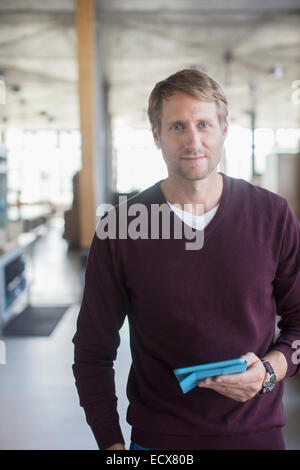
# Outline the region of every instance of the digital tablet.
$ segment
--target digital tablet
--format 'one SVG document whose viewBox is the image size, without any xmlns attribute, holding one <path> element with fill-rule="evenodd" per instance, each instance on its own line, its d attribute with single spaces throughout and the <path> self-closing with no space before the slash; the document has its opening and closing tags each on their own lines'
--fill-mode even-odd
<svg viewBox="0 0 300 470">
<path fill-rule="evenodd" d="M 193 366 L 181 368 L 174 369 L 174 373 L 184 394 L 186 393 L 196 386 L 200 380 L 210 377 L 221 375 L 238 373 L 243 372 L 247 369 L 248 364 L 246 360 L 242 358 L 236 358 L 236 359 L 211 363 L 204 364 Z"/>
</svg>

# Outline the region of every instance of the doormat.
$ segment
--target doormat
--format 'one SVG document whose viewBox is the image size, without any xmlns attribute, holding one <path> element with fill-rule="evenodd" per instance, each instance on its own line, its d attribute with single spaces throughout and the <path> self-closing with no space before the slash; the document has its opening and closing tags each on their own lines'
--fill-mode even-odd
<svg viewBox="0 0 300 470">
<path fill-rule="evenodd" d="M 25 310 L 13 318 L 3 327 L 3 336 L 14 336 L 25 337 L 48 336 L 52 333 L 66 311 L 70 307 L 65 305 L 66 306 L 53 306 L 37 307 L 29 306 L 24 309 Z"/>
</svg>

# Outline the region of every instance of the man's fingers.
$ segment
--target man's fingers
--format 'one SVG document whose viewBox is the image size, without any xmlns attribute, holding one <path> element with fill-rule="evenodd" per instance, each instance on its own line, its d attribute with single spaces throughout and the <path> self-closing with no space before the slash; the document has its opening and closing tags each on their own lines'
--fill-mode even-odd
<svg viewBox="0 0 300 470">
<path fill-rule="evenodd" d="M 252 352 L 250 352 L 240 357 L 247 361 L 248 365 L 246 371 L 238 373 L 219 376 L 216 378 L 216 382 L 224 383 L 233 385 L 237 385 L 241 384 L 241 385 L 253 382 L 255 382 L 260 379 L 261 372 L 261 368 L 256 366 L 260 365 L 260 359 Z"/>
<path fill-rule="evenodd" d="M 248 364 L 247 368 L 248 367 L 250 366 L 254 363 L 259 359 L 253 352 L 249 352 L 241 356 L 241 358 L 246 360 Z"/>
<path fill-rule="evenodd" d="M 260 375 L 260 371 L 257 370 L 257 368 L 252 366 L 252 368 L 247 370 L 243 372 L 232 374 L 222 375 L 214 377 L 211 377 L 199 382 L 202 385 L 229 385 L 233 387 L 239 387 L 249 383 L 254 383 L 259 379 Z"/>
<path fill-rule="evenodd" d="M 245 393 L 243 389 L 244 388 L 237 387 L 237 388 L 227 385 L 218 385 L 215 383 L 207 383 L 209 384 L 203 386 L 203 388 L 209 389 L 215 391 L 215 392 L 232 399 L 236 401 L 241 401 L 239 402 L 245 401 Z M 251 393 L 251 390 L 248 391 Z"/>
<path fill-rule="evenodd" d="M 212 377 L 206 379 L 199 382 L 199 385 L 206 386 L 214 387 L 216 386 L 227 387 L 228 385 L 233 386 L 239 387 L 244 383 L 248 383 L 249 379 L 246 378 L 246 380 L 242 377 L 238 377 L 236 376 L 241 376 L 246 373 L 244 372 L 242 373 L 230 374 L 222 376 Z"/>
<path fill-rule="evenodd" d="M 253 383 L 248 384 L 246 389 L 242 385 L 220 384 L 216 383 L 218 382 L 212 381 L 207 380 L 205 384 L 199 385 L 200 389 L 201 387 L 212 390 L 222 395 L 237 401 L 243 402 L 253 397 L 257 392 L 257 386 Z"/>
<path fill-rule="evenodd" d="M 221 386 L 220 390 L 226 390 L 227 385 L 233 390 L 237 391 L 241 388 L 244 389 L 252 386 L 256 387 L 258 382 L 259 384 L 262 379 L 262 371 L 263 367 L 258 357 L 254 353 L 250 352 L 240 356 L 247 361 L 248 365 L 246 371 L 233 374 L 229 374 L 221 375 L 214 377 L 210 377 L 206 379 L 199 382 L 198 384 L 200 387 L 203 386 L 209 388 L 214 388 L 216 391 L 216 386 Z"/>
<path fill-rule="evenodd" d="M 223 375 L 208 378 L 199 382 L 198 385 L 205 388 L 211 389 L 221 394 L 238 401 L 244 402 L 256 395 L 258 390 L 261 386 L 261 382 L 264 376 L 264 368 L 260 360 L 255 354 L 250 352 L 242 356 L 247 361 L 248 365 L 247 370 L 243 372 L 233 374 Z"/>
</svg>

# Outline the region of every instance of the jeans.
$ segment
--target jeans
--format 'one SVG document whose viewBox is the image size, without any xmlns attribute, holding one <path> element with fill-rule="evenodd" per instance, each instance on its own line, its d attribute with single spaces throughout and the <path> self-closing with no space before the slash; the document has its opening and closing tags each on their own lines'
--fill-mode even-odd
<svg viewBox="0 0 300 470">
<path fill-rule="evenodd" d="M 146 448 L 132 442 L 131 442 L 129 451 L 130 450 L 151 450 L 153 449 Z"/>
</svg>

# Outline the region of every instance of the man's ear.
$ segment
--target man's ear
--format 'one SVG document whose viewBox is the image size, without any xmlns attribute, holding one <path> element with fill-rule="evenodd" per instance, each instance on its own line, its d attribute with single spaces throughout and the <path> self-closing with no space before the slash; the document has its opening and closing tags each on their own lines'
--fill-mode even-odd
<svg viewBox="0 0 300 470">
<path fill-rule="evenodd" d="M 225 141 L 226 136 L 227 138 L 228 130 L 228 121 L 226 120 L 224 124 L 223 131 L 223 137 Z"/>
<path fill-rule="evenodd" d="M 152 125 L 152 132 L 154 140 L 155 143 L 158 148 L 161 148 L 161 143 L 160 138 L 159 131 L 156 127 Z"/>
</svg>

